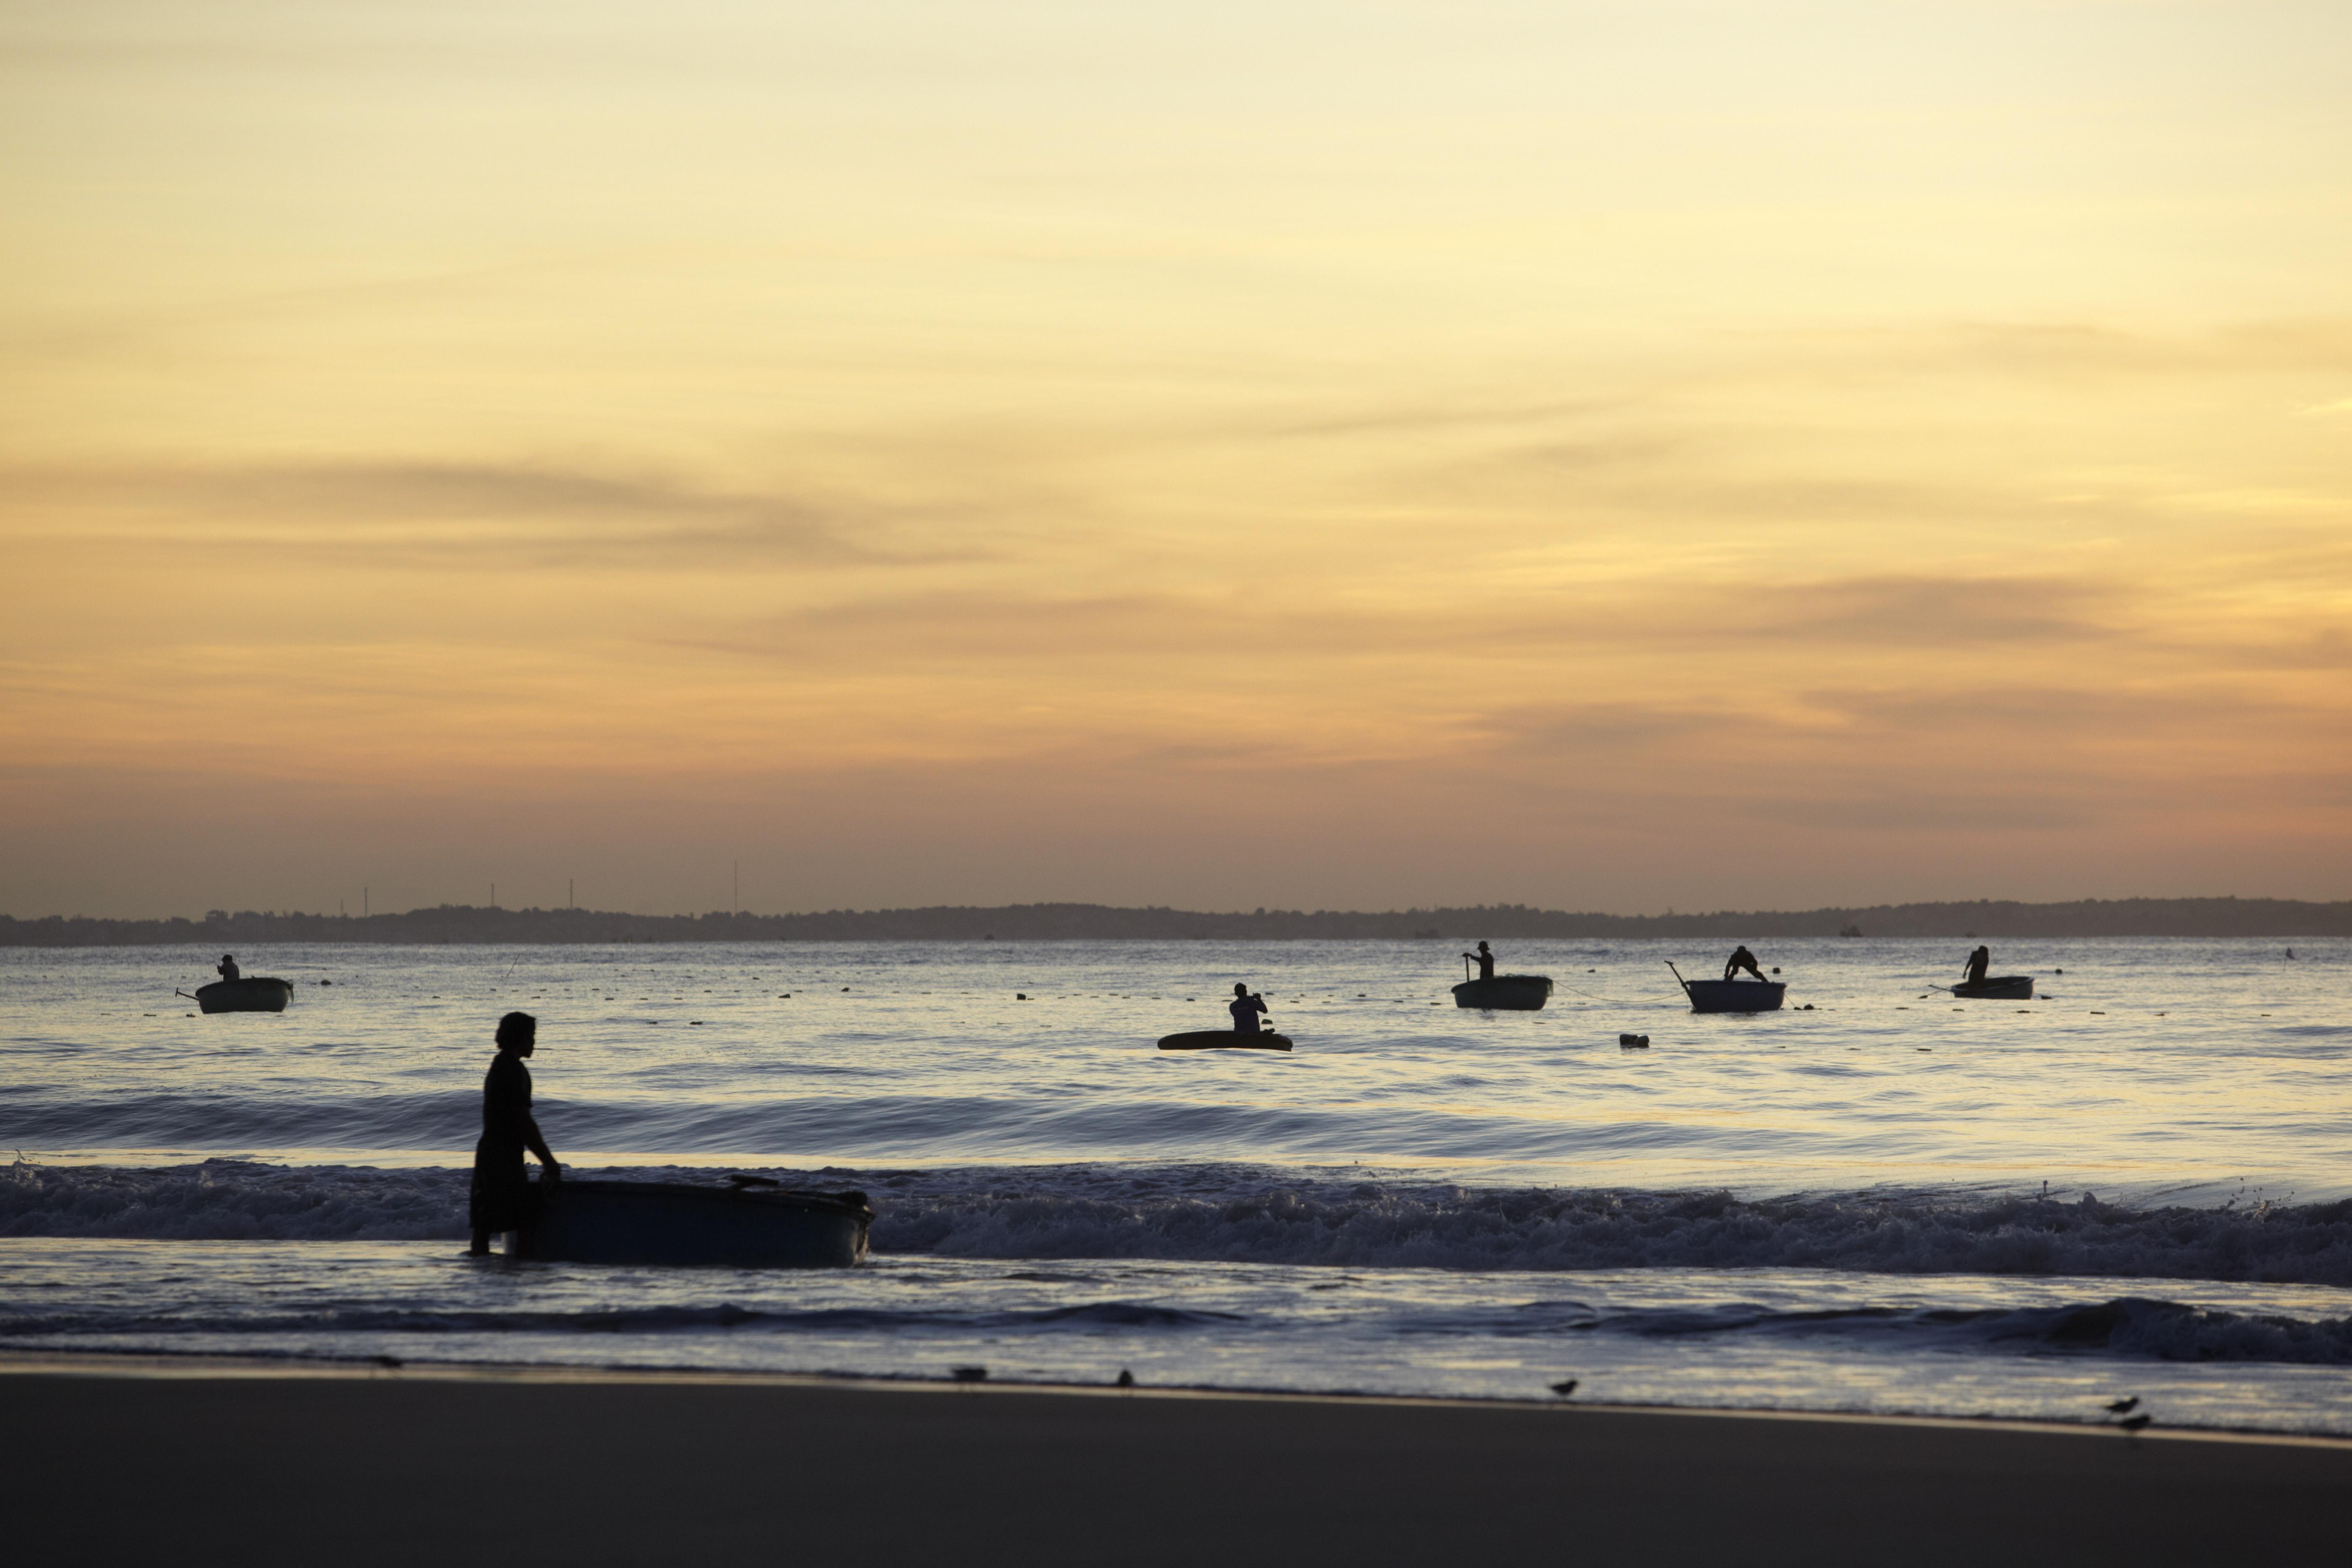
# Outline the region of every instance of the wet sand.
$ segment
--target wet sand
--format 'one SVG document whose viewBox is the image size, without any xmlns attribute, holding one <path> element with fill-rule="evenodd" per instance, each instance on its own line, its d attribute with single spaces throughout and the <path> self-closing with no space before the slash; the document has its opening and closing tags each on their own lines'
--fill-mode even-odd
<svg viewBox="0 0 2352 1568">
<path fill-rule="evenodd" d="M 1487 1552 L 1530 1560 L 1824 1563 L 2195 1563 L 2330 1559 L 2340 1550 L 2352 1489 L 2352 1444 L 1939 1423 L 1432 1403 L 613 1376 L 463 1374 L 418 1369 L 320 1375 L 194 1363 L 41 1363 L 0 1362 L 0 1458 L 13 1554 L 27 1561 L 620 1563 L 693 1561 L 1159 1564 L 1441 1563 Z"/>
</svg>

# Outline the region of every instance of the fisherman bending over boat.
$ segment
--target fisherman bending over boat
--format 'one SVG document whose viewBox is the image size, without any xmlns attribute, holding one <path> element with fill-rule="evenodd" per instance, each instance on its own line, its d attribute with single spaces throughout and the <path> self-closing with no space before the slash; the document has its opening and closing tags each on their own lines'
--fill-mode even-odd
<svg viewBox="0 0 2352 1568">
<path fill-rule="evenodd" d="M 1234 1032 L 1248 1034 L 1259 1033 L 1258 1016 L 1269 1011 L 1261 995 L 1249 992 L 1244 983 L 1236 983 L 1234 986 L 1234 1000 L 1229 1004 L 1229 1012 L 1233 1015 Z"/>
<path fill-rule="evenodd" d="M 1738 946 L 1725 964 L 1723 979 L 1727 982 L 1733 980 L 1739 971 L 1745 970 L 1759 981 L 1765 980 L 1754 954 L 1744 944 Z"/>
<path fill-rule="evenodd" d="M 1986 980 L 1990 966 L 1990 955 L 1989 945 L 1979 945 L 1971 953 L 1967 961 L 1963 984 L 1971 985 L 1980 984 Z"/>
<path fill-rule="evenodd" d="M 1478 966 L 1478 980 L 1490 981 L 1495 978 L 1495 958 L 1486 941 L 1481 940 L 1476 944 L 1475 953 L 1465 952 L 1462 956 L 1466 960 L 1475 959 Z"/>
<path fill-rule="evenodd" d="M 532 1251 L 541 1200 L 561 1179 L 559 1163 L 546 1143 L 530 1111 L 532 1081 L 523 1060 L 535 1051 L 536 1017 L 519 1011 L 502 1016 L 495 1033 L 499 1050 L 484 1079 L 483 1133 L 478 1143 L 470 1192 L 471 1256 L 488 1256 L 492 1235 L 509 1230 L 520 1232 L 518 1253 L 527 1258 Z M 526 1149 L 537 1157 L 544 1173 L 541 1191 L 533 1192 L 523 1160 Z"/>
<path fill-rule="evenodd" d="M 225 953 L 215 970 L 225 982 L 234 983 L 239 980 L 241 972 L 232 954 Z"/>
</svg>

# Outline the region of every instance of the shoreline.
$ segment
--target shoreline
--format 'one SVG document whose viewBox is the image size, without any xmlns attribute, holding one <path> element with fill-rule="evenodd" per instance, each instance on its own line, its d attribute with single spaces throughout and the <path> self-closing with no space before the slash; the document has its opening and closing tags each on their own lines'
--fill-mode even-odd
<svg viewBox="0 0 2352 1568">
<path fill-rule="evenodd" d="M 2352 1437 L 2223 1427 L 2151 1426 L 2133 1434 L 2105 1422 L 1698 1405 L 1252 1389 L 1202 1385 L 1135 1386 L 994 1379 L 966 1383 L 938 1377 L 487 1362 L 413 1361 L 363 1356 L 261 1356 L 205 1352 L 130 1352 L 0 1349 L 0 1390 L 14 1377 L 52 1377 L 178 1381 L 332 1381 L 376 1384 L 396 1381 L 572 1386 L 660 1386 L 845 1390 L 873 1394 L 1045 1396 L 1135 1401 L 1171 1400 L 1386 1408 L 1584 1414 L 2077 1436 L 2112 1442 L 2187 1441 L 2317 1448 L 2352 1456 Z"/>
<path fill-rule="evenodd" d="M 86 1561 L 276 1562 L 323 1556 L 359 1565 L 513 1558 L 581 1565 L 728 1559 L 1066 1564 L 1377 1563 L 1630 1554 L 1658 1563 L 2073 1563 L 2127 1552 L 2136 1563 L 2318 1560 L 2340 1544 L 2342 1500 L 2352 1493 L 2352 1445 L 2340 1441 L 1880 1417 L 1001 1384 L 410 1367 L 32 1362 L 0 1354 L 0 1451 L 18 1553 Z"/>
</svg>

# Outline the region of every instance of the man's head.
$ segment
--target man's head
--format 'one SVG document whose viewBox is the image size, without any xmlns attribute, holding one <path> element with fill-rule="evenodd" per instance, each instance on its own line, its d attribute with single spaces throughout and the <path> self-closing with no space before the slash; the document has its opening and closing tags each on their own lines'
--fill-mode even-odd
<svg viewBox="0 0 2352 1568">
<path fill-rule="evenodd" d="M 1484 953 L 1489 950 L 1488 942 L 1484 940 L 1479 940 L 1476 944 L 1477 951 Z"/>
<path fill-rule="evenodd" d="M 1238 997 L 1243 997 L 1248 994 L 1247 987 L 1245 983 L 1235 983 L 1234 989 L 1234 994 Z"/>
<path fill-rule="evenodd" d="M 530 1056 L 535 1048 L 536 1017 L 518 1011 L 507 1014 L 500 1019 L 496 1031 L 496 1042 L 502 1050 L 509 1050 L 520 1056 Z"/>
<path fill-rule="evenodd" d="M 221 960 L 222 963 L 234 963 L 234 955 L 230 953 L 223 953 Z"/>
</svg>

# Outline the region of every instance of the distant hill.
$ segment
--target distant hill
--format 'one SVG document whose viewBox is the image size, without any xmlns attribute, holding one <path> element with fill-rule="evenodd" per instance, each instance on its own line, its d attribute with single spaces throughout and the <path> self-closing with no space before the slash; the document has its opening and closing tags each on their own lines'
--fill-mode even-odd
<svg viewBox="0 0 2352 1568">
<path fill-rule="evenodd" d="M 898 942 L 902 941 L 1474 939 L 1685 937 L 1727 939 L 1841 935 L 1996 938 L 2133 936 L 2307 938 L 2352 935 L 2352 903 L 2217 898 L 2027 903 L 2010 901 L 1904 904 L 1788 912 L 1728 912 L 1633 916 L 1555 911 L 1512 905 L 1370 913 L 1265 910 L 1236 914 L 1078 904 L 954 907 L 777 915 L 728 914 L 656 916 L 572 910 L 513 910 L 449 905 L 368 917 L 215 910 L 203 920 L 120 921 L 57 916 L 24 921 L 0 915 L 0 946 L 72 947 L 194 943 L 223 948 L 289 943 L 593 943 L 709 942 Z"/>
</svg>

